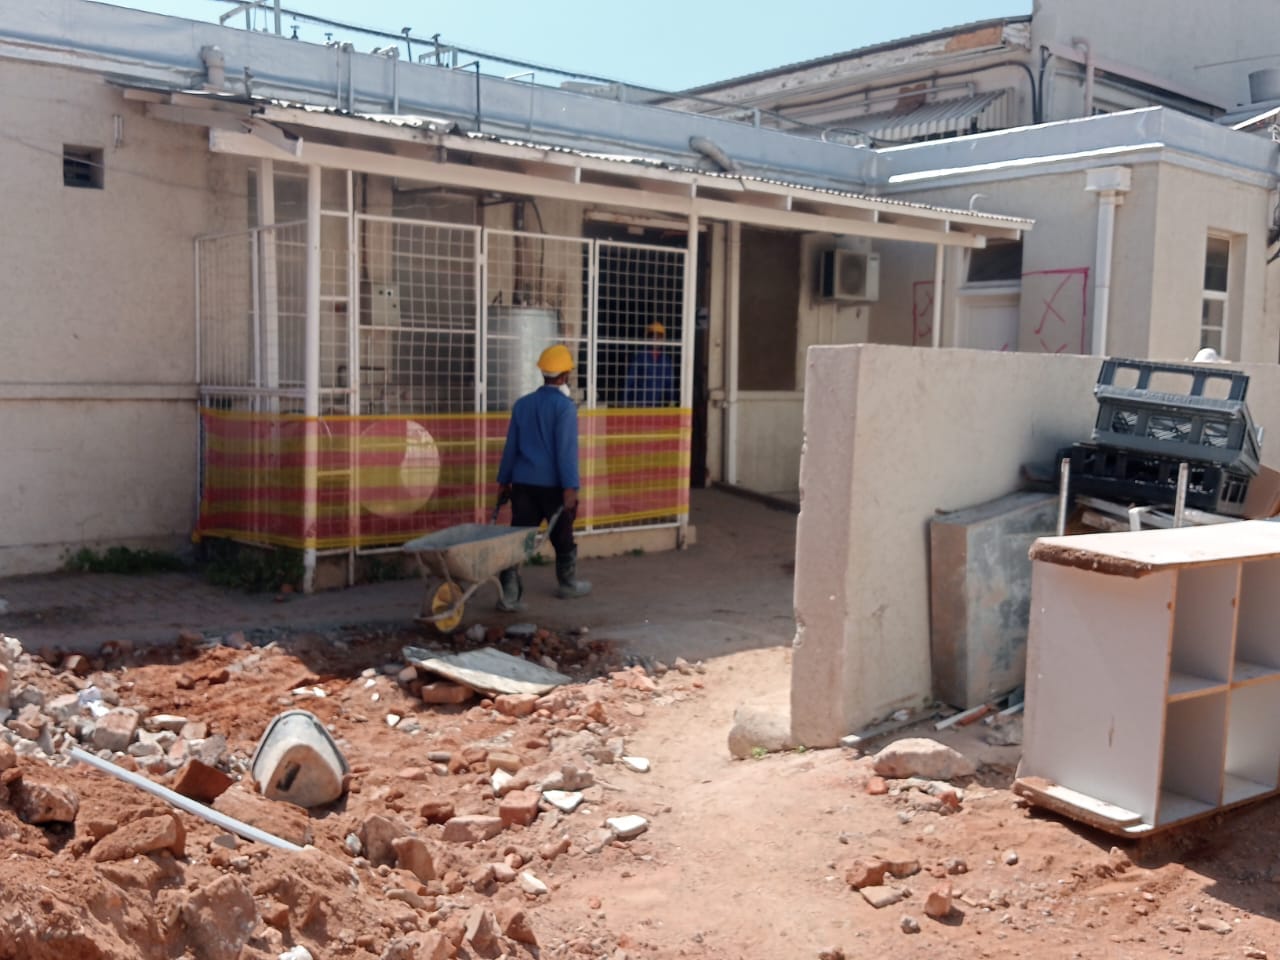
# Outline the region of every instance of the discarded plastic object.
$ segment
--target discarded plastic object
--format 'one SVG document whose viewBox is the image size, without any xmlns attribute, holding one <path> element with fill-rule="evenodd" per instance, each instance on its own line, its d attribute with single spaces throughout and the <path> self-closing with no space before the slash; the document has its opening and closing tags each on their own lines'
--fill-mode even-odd
<svg viewBox="0 0 1280 960">
<path fill-rule="evenodd" d="M 308 808 L 330 803 L 342 796 L 344 776 L 349 772 L 349 766 L 329 733 L 315 715 L 303 710 L 291 710 L 278 715 L 266 729 L 256 748 L 250 764 L 250 774 L 268 799 L 286 801 Z"/>
<path fill-rule="evenodd" d="M 305 946 L 297 945 L 290 949 L 283 952 L 278 955 L 278 960 L 314 960 L 313 956 Z"/>
<path fill-rule="evenodd" d="M 295 696 L 306 696 L 323 699 L 327 697 L 326 691 L 316 685 L 311 687 L 303 687 L 295 688 L 290 692 Z"/>
<path fill-rule="evenodd" d="M 68 753 L 71 757 L 134 786 L 167 802 L 178 809 L 196 816 L 249 840 L 291 852 L 301 852 L 303 848 L 244 822 L 221 813 L 137 774 L 133 773 L 77 747 L 72 747 Z"/>
</svg>

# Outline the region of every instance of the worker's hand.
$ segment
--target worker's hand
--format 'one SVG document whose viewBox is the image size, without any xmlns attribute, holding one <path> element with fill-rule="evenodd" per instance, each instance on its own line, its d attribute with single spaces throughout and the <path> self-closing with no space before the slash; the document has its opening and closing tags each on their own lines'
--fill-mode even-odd
<svg viewBox="0 0 1280 960">
<path fill-rule="evenodd" d="M 563 493 L 563 500 L 565 511 L 574 512 L 577 508 L 579 500 L 578 491 L 575 489 L 565 489 Z"/>
<path fill-rule="evenodd" d="M 512 484 L 499 484 L 499 501 L 500 503 L 511 499 L 512 493 Z"/>
</svg>

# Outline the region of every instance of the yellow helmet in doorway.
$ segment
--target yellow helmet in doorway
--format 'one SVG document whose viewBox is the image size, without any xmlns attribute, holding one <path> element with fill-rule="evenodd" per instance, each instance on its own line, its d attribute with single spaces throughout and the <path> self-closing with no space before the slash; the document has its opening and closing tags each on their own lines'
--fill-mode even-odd
<svg viewBox="0 0 1280 960">
<path fill-rule="evenodd" d="M 574 361 L 568 348 L 562 344 L 555 344 L 542 352 L 538 360 L 537 366 L 545 374 L 549 376 L 556 376 L 571 371 L 574 367 Z"/>
</svg>

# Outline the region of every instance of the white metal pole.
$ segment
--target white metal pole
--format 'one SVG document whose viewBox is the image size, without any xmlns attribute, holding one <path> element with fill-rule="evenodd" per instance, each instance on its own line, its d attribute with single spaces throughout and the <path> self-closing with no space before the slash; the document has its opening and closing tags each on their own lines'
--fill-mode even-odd
<svg viewBox="0 0 1280 960">
<path fill-rule="evenodd" d="M 315 542 L 318 511 L 317 506 L 320 364 L 321 220 L 321 167 L 313 164 L 308 167 L 306 241 L 305 336 L 304 400 L 305 434 L 303 535 L 304 539 L 304 593 L 313 592 L 317 556 Z"/>
<path fill-rule="evenodd" d="M 699 219 L 697 213 L 691 213 L 689 217 L 684 272 L 681 351 L 681 367 L 680 406 L 684 412 L 681 416 L 689 416 L 690 447 L 690 468 L 692 455 L 692 438 L 693 374 L 695 357 L 697 301 L 697 283 L 699 252 Z M 679 546 L 685 546 L 685 533 L 689 523 L 689 514 L 686 510 L 679 518 Z M 687 490 L 691 487 L 691 468 L 681 479 Z"/>
<path fill-rule="evenodd" d="M 1109 313 L 1109 302 L 1117 194 L 1113 191 L 1101 191 L 1099 197 L 1094 304 L 1091 349 L 1092 355 L 1105 356 L 1107 349 Z"/>
<path fill-rule="evenodd" d="M 935 249 L 935 261 L 933 295 L 932 324 L 932 346 L 937 349 L 942 343 L 942 331 L 944 284 L 945 273 L 944 268 L 945 263 L 946 247 L 939 243 Z"/>
<path fill-rule="evenodd" d="M 279 308 L 276 233 L 270 229 L 275 223 L 274 166 L 271 159 L 263 159 L 259 161 L 257 181 L 257 221 L 259 228 L 259 258 L 261 262 L 260 305 L 255 300 L 255 310 L 260 310 L 261 337 L 255 337 L 255 343 L 261 343 L 261 355 L 255 358 L 255 367 L 260 373 L 260 386 L 269 390 L 266 411 L 279 413 L 279 396 L 275 393 L 279 388 L 280 373 L 279 354 Z"/>
<path fill-rule="evenodd" d="M 724 475 L 729 485 L 736 485 L 738 480 L 737 448 L 738 444 L 738 403 L 740 316 L 741 222 L 728 223 L 728 254 L 726 288 L 726 330 L 724 355 L 726 360 L 726 391 Z"/>
</svg>

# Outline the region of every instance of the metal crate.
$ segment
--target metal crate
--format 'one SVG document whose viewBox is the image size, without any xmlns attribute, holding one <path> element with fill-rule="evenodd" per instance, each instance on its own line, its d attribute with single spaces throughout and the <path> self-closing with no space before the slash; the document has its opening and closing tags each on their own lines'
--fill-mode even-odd
<svg viewBox="0 0 1280 960">
<path fill-rule="evenodd" d="M 1119 502 L 1172 505 L 1176 499 L 1179 467 L 1182 462 L 1189 463 L 1186 506 L 1215 513 L 1242 516 L 1250 479 L 1249 475 L 1220 465 L 1181 457 L 1168 457 L 1094 444 L 1075 444 L 1064 455 L 1070 458 L 1070 489 L 1072 494 L 1088 494 Z"/>
</svg>

